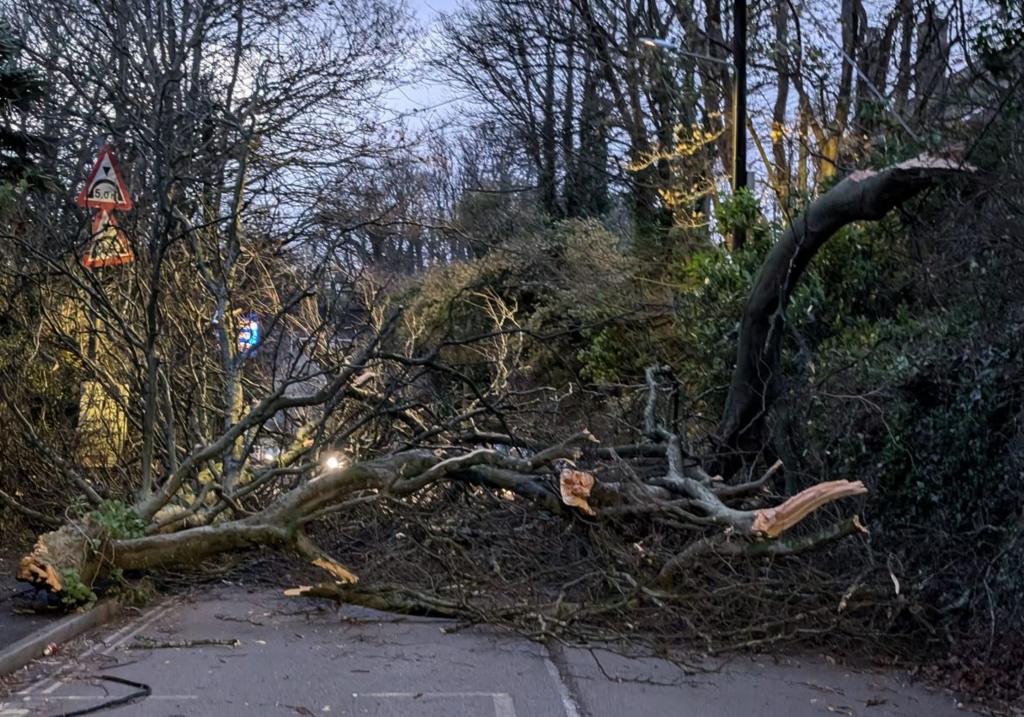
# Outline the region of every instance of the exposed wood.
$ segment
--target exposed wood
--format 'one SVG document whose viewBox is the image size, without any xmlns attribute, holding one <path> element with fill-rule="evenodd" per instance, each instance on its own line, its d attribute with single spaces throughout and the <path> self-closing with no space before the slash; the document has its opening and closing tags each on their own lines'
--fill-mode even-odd
<svg viewBox="0 0 1024 717">
<path fill-rule="evenodd" d="M 560 492 L 563 502 L 567 505 L 579 508 L 589 515 L 595 515 L 595 512 L 587 500 L 593 489 L 595 481 L 594 475 L 586 472 L 566 468 L 560 472 L 559 481 Z"/>
<path fill-rule="evenodd" d="M 818 484 L 807 488 L 778 506 L 755 511 L 755 515 L 752 528 L 754 532 L 772 538 L 777 537 L 794 526 L 819 507 L 842 498 L 866 493 L 867 489 L 861 481 L 852 482 L 844 480 L 837 480 Z"/>
<path fill-rule="evenodd" d="M 20 559 L 16 578 L 39 587 L 45 587 L 56 593 L 62 592 L 64 586 L 62 574 L 74 570 L 83 584 L 90 585 L 100 570 L 100 561 L 92 559 L 93 555 L 102 556 L 104 542 L 99 531 L 92 524 L 67 524 L 57 530 L 45 533 L 39 536 L 31 552 Z"/>
<path fill-rule="evenodd" d="M 21 558 L 16 576 L 17 580 L 29 583 L 38 587 L 45 587 L 55 593 L 60 593 L 63 589 L 63 584 L 59 574 L 56 569 L 49 561 L 49 556 L 35 549 L 31 554 Z"/>
<path fill-rule="evenodd" d="M 296 547 L 299 553 L 310 560 L 313 565 L 324 570 L 332 575 L 338 581 L 353 584 L 359 581 L 358 576 L 349 570 L 316 545 L 301 530 L 296 533 Z"/>
</svg>

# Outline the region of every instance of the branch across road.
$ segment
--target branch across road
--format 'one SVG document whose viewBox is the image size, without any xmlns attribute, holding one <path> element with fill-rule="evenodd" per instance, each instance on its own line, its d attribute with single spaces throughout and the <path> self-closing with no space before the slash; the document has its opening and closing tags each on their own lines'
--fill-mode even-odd
<svg viewBox="0 0 1024 717">
<path fill-rule="evenodd" d="M 941 717 L 968 714 L 951 695 L 907 684 L 898 675 L 850 670 L 818 659 L 769 661 L 740 657 L 708 663 L 705 671 L 650 657 L 628 657 L 607 648 L 550 647 L 487 629 L 447 630 L 451 621 L 427 618 L 407 618 L 346 606 L 341 609 L 287 599 L 277 590 L 227 587 L 187 599 L 175 598 L 62 651 L 60 660 L 43 665 L 43 676 L 0 699 L 0 717 L 24 717 L 30 715 L 91 714 L 246 716 L 255 715 L 362 715 L 417 717 L 611 717 L 673 714 L 712 717 L 741 714 L 810 717 L 828 713 Z M 159 642 L 164 649 L 136 649 Z"/>
</svg>

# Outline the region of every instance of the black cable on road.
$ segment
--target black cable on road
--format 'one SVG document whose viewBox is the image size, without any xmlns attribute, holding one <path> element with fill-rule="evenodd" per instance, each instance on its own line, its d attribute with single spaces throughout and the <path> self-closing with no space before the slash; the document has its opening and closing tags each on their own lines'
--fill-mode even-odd
<svg viewBox="0 0 1024 717">
<path fill-rule="evenodd" d="M 152 694 L 152 689 L 149 685 L 110 675 L 86 675 L 81 679 L 96 679 L 115 683 L 137 688 L 136 692 L 90 707 L 69 712 L 62 712 L 53 717 L 77 717 L 84 715 L 93 714 L 105 710 L 130 704 L 146 698 Z"/>
</svg>

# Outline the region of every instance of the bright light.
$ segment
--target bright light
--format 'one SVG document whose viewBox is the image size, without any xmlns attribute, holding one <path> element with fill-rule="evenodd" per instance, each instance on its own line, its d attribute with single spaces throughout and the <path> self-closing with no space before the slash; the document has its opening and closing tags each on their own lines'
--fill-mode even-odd
<svg viewBox="0 0 1024 717">
<path fill-rule="evenodd" d="M 242 317 L 239 328 L 238 335 L 238 347 L 241 354 L 247 356 L 254 353 L 261 340 L 259 319 L 256 314 L 250 312 Z"/>
<path fill-rule="evenodd" d="M 341 466 L 341 462 L 339 458 L 335 455 L 330 455 L 325 459 L 324 465 L 327 470 L 335 470 Z"/>
<path fill-rule="evenodd" d="M 643 37 L 639 38 L 640 43 L 648 47 L 664 49 L 673 51 L 678 49 L 674 44 L 663 38 Z"/>
</svg>

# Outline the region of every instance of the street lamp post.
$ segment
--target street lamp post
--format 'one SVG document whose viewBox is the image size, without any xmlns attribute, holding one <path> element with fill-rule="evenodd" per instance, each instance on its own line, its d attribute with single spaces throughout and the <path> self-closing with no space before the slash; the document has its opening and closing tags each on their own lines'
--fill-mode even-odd
<svg viewBox="0 0 1024 717">
<path fill-rule="evenodd" d="M 747 0 L 733 0 L 733 24 L 732 65 L 734 72 L 733 113 L 733 131 L 732 184 L 734 195 L 746 187 L 748 183 L 746 162 L 747 150 L 746 126 L 747 122 L 746 74 L 747 14 Z M 691 52 L 662 38 L 643 37 L 639 41 L 644 45 L 704 60 L 729 65 L 728 61 L 708 55 Z M 741 248 L 745 241 L 745 230 L 741 227 L 734 229 L 730 246 L 733 250 Z"/>
</svg>

